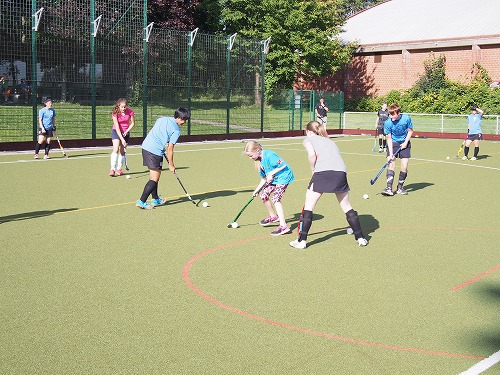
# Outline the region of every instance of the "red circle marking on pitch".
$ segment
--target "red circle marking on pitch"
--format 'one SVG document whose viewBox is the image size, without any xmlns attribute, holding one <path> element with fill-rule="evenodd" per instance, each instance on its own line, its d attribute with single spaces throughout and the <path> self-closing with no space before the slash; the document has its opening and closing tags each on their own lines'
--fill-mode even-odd
<svg viewBox="0 0 500 375">
<path fill-rule="evenodd" d="M 226 304 L 221 301 L 214 298 L 205 293 L 192 282 L 189 276 L 190 270 L 194 263 L 203 257 L 212 253 L 218 250 L 259 240 L 272 238 L 268 236 L 251 238 L 220 245 L 209 249 L 195 256 L 189 260 L 183 268 L 182 277 L 187 286 L 196 293 L 206 300 L 220 307 L 244 317 L 286 329 L 320 337 L 342 341 L 356 344 L 393 350 L 411 352 L 437 356 L 479 359 L 481 360 L 487 358 L 483 356 L 455 353 L 451 353 L 421 349 L 409 347 L 404 347 L 345 337 L 327 333 L 314 331 L 305 328 L 301 328 L 265 318 L 236 308 Z"/>
</svg>

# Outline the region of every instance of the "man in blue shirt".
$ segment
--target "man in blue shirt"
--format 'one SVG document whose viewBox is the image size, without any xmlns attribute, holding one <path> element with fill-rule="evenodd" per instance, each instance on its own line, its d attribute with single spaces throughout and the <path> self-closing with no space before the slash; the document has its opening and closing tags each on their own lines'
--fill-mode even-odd
<svg viewBox="0 0 500 375">
<path fill-rule="evenodd" d="M 482 131 L 481 124 L 484 111 L 477 107 L 476 105 L 471 108 L 472 113 L 467 117 L 468 129 L 468 135 L 465 143 L 463 160 L 468 160 L 469 147 L 472 142 L 474 142 L 474 156 L 469 159 L 470 160 L 476 160 L 479 152 L 479 141 L 482 140 Z"/>
<path fill-rule="evenodd" d="M 401 107 L 397 104 L 392 104 L 388 109 L 389 117 L 384 124 L 384 132 L 387 142 L 387 159 L 389 163 L 387 170 L 387 186 L 381 193 L 386 196 L 394 196 L 392 188 L 395 172 L 394 173 L 396 156 L 401 159 L 400 166 L 400 170 L 396 194 L 406 195 L 407 191 L 403 187 L 407 174 L 409 158 L 411 157 L 411 144 L 410 140 L 413 133 L 413 127 L 411 119 L 409 115 L 401 113 Z M 398 155 L 393 155 L 397 150 L 399 151 Z"/>
<path fill-rule="evenodd" d="M 162 199 L 158 194 L 158 184 L 161 174 L 163 162 L 163 155 L 166 147 L 168 162 L 169 160 L 169 170 L 174 174 L 176 170 L 174 160 L 174 147 L 180 136 L 180 126 L 184 124 L 190 117 L 190 112 L 186 109 L 181 107 L 176 110 L 173 117 L 162 117 L 157 119 L 154 125 L 142 143 L 142 147 L 143 165 L 149 168 L 150 174 L 149 180 L 146 184 L 140 199 L 136 202 L 136 206 L 142 209 L 150 209 L 162 204 L 166 203 L 166 199 Z M 150 195 L 152 196 L 151 204 L 147 203 L 147 200 Z"/>
</svg>

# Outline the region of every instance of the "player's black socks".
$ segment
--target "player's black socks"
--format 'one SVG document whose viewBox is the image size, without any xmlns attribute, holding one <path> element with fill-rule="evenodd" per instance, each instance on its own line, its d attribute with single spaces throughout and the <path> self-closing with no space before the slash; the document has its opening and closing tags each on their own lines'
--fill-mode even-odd
<svg viewBox="0 0 500 375">
<path fill-rule="evenodd" d="M 156 183 L 154 188 L 152 192 L 151 191 L 151 195 L 153 199 L 157 199 L 159 198 L 158 193 L 158 184 Z"/>
<path fill-rule="evenodd" d="M 40 148 L 41 148 L 41 144 L 37 142 L 36 143 L 35 150 L 35 154 L 39 154 Z"/>
<path fill-rule="evenodd" d="M 358 214 L 353 208 L 346 213 L 346 218 L 349 225 L 352 230 L 356 240 L 360 238 L 364 238 L 364 236 L 362 232 L 360 221 L 358 215 Z"/>
<path fill-rule="evenodd" d="M 399 175 L 398 185 L 398 189 L 402 188 L 404 184 L 405 180 L 407 176 L 407 172 L 400 172 Z"/>
<path fill-rule="evenodd" d="M 140 199 L 142 202 L 146 202 L 149 196 L 156 188 L 157 190 L 157 182 L 153 181 L 154 180 L 149 180 L 146 184 L 144 188 L 143 192 Z"/>
<path fill-rule="evenodd" d="M 474 150 L 474 157 L 478 158 L 477 157 L 479 152 L 479 147 L 475 147 Z"/>
<path fill-rule="evenodd" d="M 299 236 L 298 240 L 300 241 L 307 240 L 307 236 L 312 224 L 312 218 L 313 212 L 308 210 L 304 210 L 301 215 L 300 219 L 299 220 Z"/>
<path fill-rule="evenodd" d="M 48 143 L 46 143 L 45 148 L 45 155 L 48 155 L 50 150 L 50 144 Z"/>
<path fill-rule="evenodd" d="M 465 157 L 468 157 L 469 149 L 470 148 L 466 146 L 465 148 L 464 146 L 464 153 Z"/>
<path fill-rule="evenodd" d="M 387 187 L 392 189 L 393 182 L 395 173 L 393 170 L 387 170 Z"/>
<path fill-rule="evenodd" d="M 381 148 L 383 143 L 383 139 L 381 138 L 379 138 L 379 147 Z"/>
</svg>

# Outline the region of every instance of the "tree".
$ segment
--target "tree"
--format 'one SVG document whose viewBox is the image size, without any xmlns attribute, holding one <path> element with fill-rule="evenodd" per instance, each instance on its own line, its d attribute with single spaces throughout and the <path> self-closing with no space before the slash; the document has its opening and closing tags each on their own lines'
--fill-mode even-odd
<svg viewBox="0 0 500 375">
<path fill-rule="evenodd" d="M 270 50 L 266 60 L 266 91 L 271 94 L 274 89 L 290 88 L 299 77 L 306 79 L 332 74 L 344 66 L 350 61 L 354 47 L 350 44 L 343 44 L 337 37 L 345 20 L 344 13 L 346 9 L 343 1 L 327 0 L 322 1 L 312 0 L 297 1 L 277 0 L 264 0 L 257 2 L 250 0 L 221 0 L 222 7 L 221 20 L 224 29 L 227 34 L 238 33 L 244 36 L 261 40 L 271 38 Z"/>
<path fill-rule="evenodd" d="M 200 4 L 199 0 L 148 0 L 148 22 L 155 22 L 155 26 L 179 30 L 192 30 L 196 28 L 195 21 L 195 13 Z"/>
</svg>

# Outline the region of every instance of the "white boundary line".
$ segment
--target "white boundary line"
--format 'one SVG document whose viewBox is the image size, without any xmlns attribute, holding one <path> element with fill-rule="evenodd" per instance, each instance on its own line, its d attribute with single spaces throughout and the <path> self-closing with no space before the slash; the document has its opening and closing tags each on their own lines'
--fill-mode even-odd
<svg viewBox="0 0 500 375">
<path fill-rule="evenodd" d="M 500 362 L 500 350 L 489 357 L 479 362 L 467 370 L 459 374 L 460 375 L 476 375 L 480 374 L 496 364 Z"/>
</svg>

